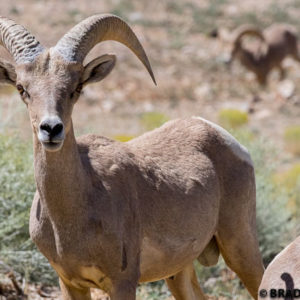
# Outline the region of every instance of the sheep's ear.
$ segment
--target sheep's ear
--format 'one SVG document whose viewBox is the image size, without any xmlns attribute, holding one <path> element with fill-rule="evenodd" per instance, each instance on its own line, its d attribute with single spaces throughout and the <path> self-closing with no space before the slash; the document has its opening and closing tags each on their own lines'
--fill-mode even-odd
<svg viewBox="0 0 300 300">
<path fill-rule="evenodd" d="M 15 85 L 16 81 L 16 77 L 15 66 L 9 62 L 5 61 L 0 59 L 0 83 L 5 83 Z"/>
<path fill-rule="evenodd" d="M 116 55 L 106 54 L 95 59 L 90 62 L 84 67 L 84 71 L 81 82 L 84 85 L 89 83 L 96 82 L 100 81 L 108 75 L 114 67 L 116 62 Z"/>
</svg>

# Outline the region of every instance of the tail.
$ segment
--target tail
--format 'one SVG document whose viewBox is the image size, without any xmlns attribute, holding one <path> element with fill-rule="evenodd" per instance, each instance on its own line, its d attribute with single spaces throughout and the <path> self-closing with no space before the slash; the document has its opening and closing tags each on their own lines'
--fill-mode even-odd
<svg viewBox="0 0 300 300">
<path fill-rule="evenodd" d="M 294 300 L 293 294 L 294 288 L 294 282 L 292 276 L 288 273 L 283 273 L 281 276 L 281 278 L 284 282 L 285 280 L 286 288 L 286 295 L 284 299 L 285 300 Z M 288 292 L 289 291 L 291 292 Z"/>
</svg>

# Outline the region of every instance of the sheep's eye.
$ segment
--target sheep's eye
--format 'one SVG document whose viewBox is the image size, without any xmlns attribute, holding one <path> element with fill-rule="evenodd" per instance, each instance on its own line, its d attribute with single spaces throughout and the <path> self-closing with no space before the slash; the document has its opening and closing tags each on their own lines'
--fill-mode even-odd
<svg viewBox="0 0 300 300">
<path fill-rule="evenodd" d="M 22 97 L 25 97 L 30 98 L 29 94 L 28 93 L 24 88 L 22 85 L 19 84 L 15 87 L 17 87 L 17 89 Z"/>
<path fill-rule="evenodd" d="M 17 89 L 21 95 L 23 94 L 25 90 L 24 89 L 22 85 L 19 84 L 15 87 L 17 87 Z"/>
</svg>

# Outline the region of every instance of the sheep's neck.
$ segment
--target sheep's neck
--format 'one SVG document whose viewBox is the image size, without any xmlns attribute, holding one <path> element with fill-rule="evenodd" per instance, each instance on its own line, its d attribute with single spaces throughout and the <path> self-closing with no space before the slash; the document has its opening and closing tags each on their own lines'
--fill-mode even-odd
<svg viewBox="0 0 300 300">
<path fill-rule="evenodd" d="M 53 222 L 59 222 L 63 220 L 66 222 L 74 216 L 74 210 L 82 209 L 85 194 L 84 173 L 72 127 L 66 137 L 62 149 L 55 152 L 49 152 L 44 149 L 35 135 L 34 138 L 34 163 L 36 184 L 40 197 L 41 204 L 47 209 L 49 215 Z"/>
</svg>

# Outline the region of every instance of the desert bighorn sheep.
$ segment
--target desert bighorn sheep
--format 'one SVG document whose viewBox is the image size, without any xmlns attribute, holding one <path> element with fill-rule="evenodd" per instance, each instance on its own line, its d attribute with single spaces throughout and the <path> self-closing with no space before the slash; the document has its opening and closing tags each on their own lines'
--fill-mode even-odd
<svg viewBox="0 0 300 300">
<path fill-rule="evenodd" d="M 256 75 L 257 80 L 261 85 L 265 85 L 267 82 L 267 78 L 272 69 L 277 68 L 280 72 L 281 78 L 283 78 L 285 74 L 282 65 L 284 59 L 289 56 L 293 57 L 296 61 L 300 62 L 300 58 L 298 50 L 296 29 L 293 26 L 285 24 L 275 24 L 262 31 L 258 28 L 252 25 L 243 25 L 237 28 L 233 33 L 233 44 L 229 61 L 230 64 L 236 57 L 241 63 L 241 64 L 251 71 Z M 265 43 L 265 47 L 262 47 L 262 42 L 253 49 L 246 49 L 242 44 L 242 38 L 246 35 L 253 35 L 258 37 L 261 41 Z"/>
<path fill-rule="evenodd" d="M 114 55 L 104 55 L 83 66 L 83 61 L 88 52 L 98 43 L 104 40 L 113 40 L 121 42 L 131 49 L 145 66 L 154 80 L 150 64 L 140 42 L 127 24 L 116 16 L 108 15 L 95 15 L 84 20 L 72 29 L 52 48 L 46 49 L 23 27 L 6 18 L 0 18 L 0 42 L 13 55 L 16 65 L 1 61 L 1 81 L 15 85 L 28 108 L 33 131 L 35 177 L 37 189 L 31 210 L 30 233 L 33 240 L 58 273 L 64 300 L 91 300 L 90 287 L 100 288 L 108 292 L 112 300 L 134 300 L 137 283 L 165 279 L 176 300 L 206 299 L 199 286 L 193 267 L 193 260 L 197 259 L 205 265 L 216 264 L 220 251 L 228 265 L 237 273 L 255 299 L 264 270 L 256 236 L 255 182 L 253 166 L 248 151 L 223 129 L 203 119 L 191 118 L 171 121 L 160 128 L 125 143 L 117 142 L 101 136 L 89 135 L 75 139 L 71 116 L 73 107 L 84 85 L 101 80 L 113 69 L 116 59 Z"/>
<path fill-rule="evenodd" d="M 300 261 L 299 257 L 300 249 L 300 237 L 298 237 L 282 251 L 277 255 L 267 268 L 263 277 L 260 287 L 260 292 L 261 296 L 258 298 L 261 300 L 278 299 L 298 299 L 300 296 Z"/>
</svg>

